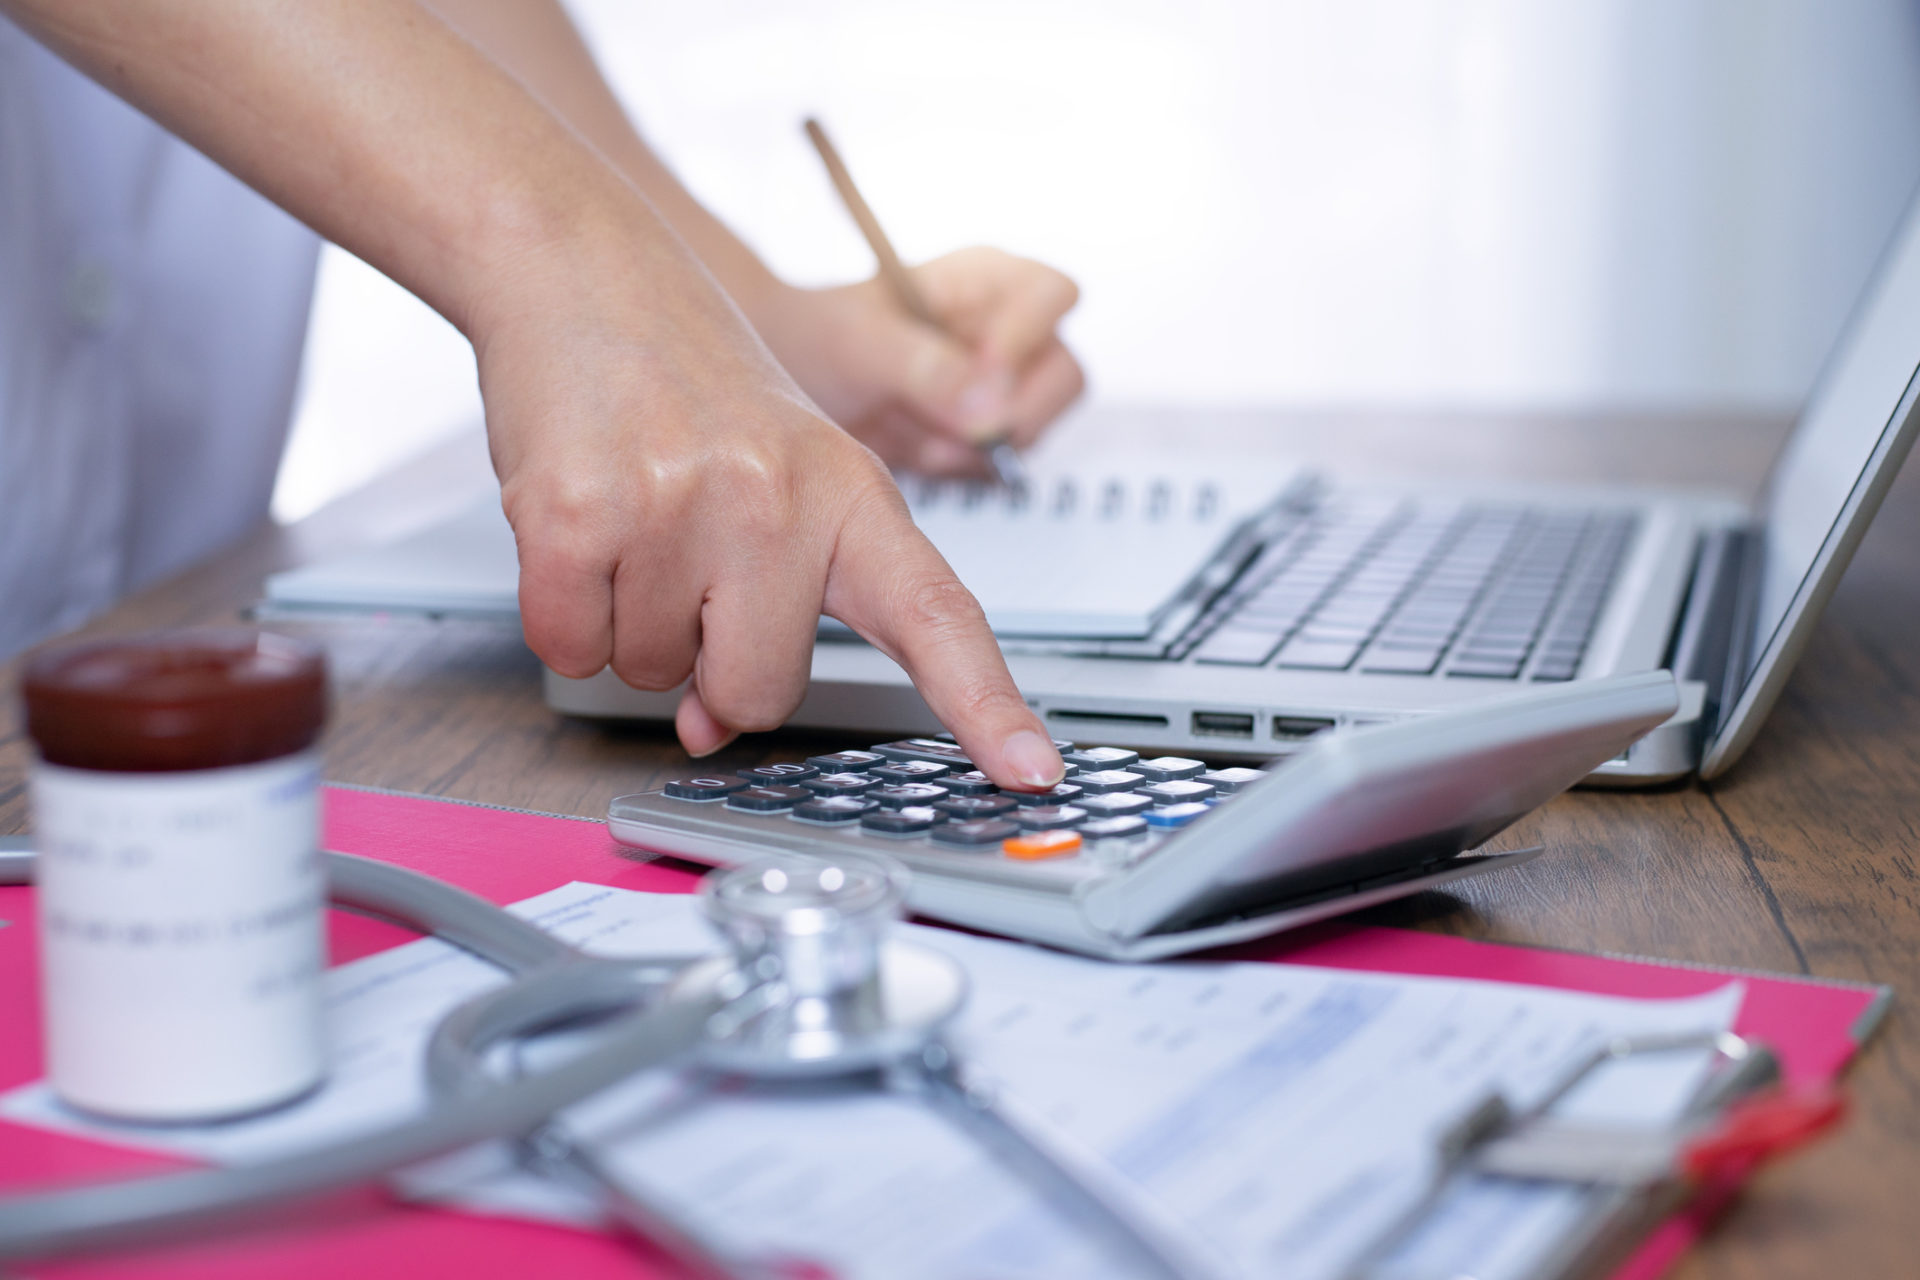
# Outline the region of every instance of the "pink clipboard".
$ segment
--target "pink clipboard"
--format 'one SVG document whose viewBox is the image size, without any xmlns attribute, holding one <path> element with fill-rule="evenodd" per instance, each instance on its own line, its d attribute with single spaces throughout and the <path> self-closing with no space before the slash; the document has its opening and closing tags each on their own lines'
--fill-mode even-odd
<svg viewBox="0 0 1920 1280">
<path fill-rule="evenodd" d="M 238 1280 L 271 1275 L 279 1280 L 547 1274 L 585 1280 L 675 1275 L 669 1263 L 636 1252 L 631 1242 L 568 1229 L 403 1205 L 370 1188 L 325 1200 L 253 1230 L 219 1240 L 25 1268 L 18 1275 L 79 1280 Z M 626 857 L 599 822 L 332 786 L 326 792 L 325 847 L 400 864 L 451 881 L 498 903 L 513 902 L 576 879 L 649 892 L 686 892 L 697 882 L 693 873 Z M 1497 980 L 1632 997 L 1678 997 L 1723 986 L 1732 971 L 1492 944 L 1421 932 L 1333 924 L 1234 950 L 1231 956 L 1367 971 Z M 1816 1084 L 1834 1080 L 1876 1025 L 1890 994 L 1882 987 L 1740 972 L 1748 990 L 1735 1029 L 1773 1045 L 1793 1083 Z M 30 889 L 0 887 L 0 1011 L 0 1090 L 41 1077 L 37 969 Z M 155 1172 L 176 1163 L 167 1158 L 0 1122 L 0 1190 Z M 1652 1280 L 1698 1238 L 1733 1188 L 1721 1188 L 1664 1222 L 1617 1273 L 1614 1280 Z M 332 956 L 337 964 L 410 940 L 413 934 L 380 922 L 336 911 L 331 918 Z"/>
</svg>

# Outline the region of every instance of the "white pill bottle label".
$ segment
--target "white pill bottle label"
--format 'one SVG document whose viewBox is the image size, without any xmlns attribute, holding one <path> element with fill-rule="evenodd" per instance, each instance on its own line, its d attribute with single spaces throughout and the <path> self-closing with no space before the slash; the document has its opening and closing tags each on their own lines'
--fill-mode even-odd
<svg viewBox="0 0 1920 1280">
<path fill-rule="evenodd" d="M 320 985 L 324 962 L 324 876 L 318 852 L 318 760 L 312 751 L 260 763 L 199 771 L 116 774 L 37 763 L 31 780 L 37 851 L 36 879 L 48 1078 L 56 1094 L 69 1105 L 107 1117 L 149 1121 L 207 1120 L 267 1109 L 316 1087 L 326 1070 Z"/>
</svg>

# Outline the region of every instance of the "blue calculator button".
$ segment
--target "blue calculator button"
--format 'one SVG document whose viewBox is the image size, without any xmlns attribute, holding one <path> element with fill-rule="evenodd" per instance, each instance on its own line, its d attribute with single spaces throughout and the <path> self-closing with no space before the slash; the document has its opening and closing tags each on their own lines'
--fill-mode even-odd
<svg viewBox="0 0 1920 1280">
<path fill-rule="evenodd" d="M 786 811 L 812 798 L 811 793 L 799 786 L 769 785 L 747 787 L 728 796 L 726 804 L 730 808 L 744 811 L 769 813 Z"/>
<path fill-rule="evenodd" d="M 879 808 L 875 802 L 855 796 L 818 796 L 795 805 L 790 815 L 797 820 L 825 824 L 850 823 Z"/>
<path fill-rule="evenodd" d="M 744 789 L 749 785 L 746 781 L 734 778 L 706 776 L 669 781 L 663 790 L 667 796 L 679 799 L 697 801 L 713 801 L 720 800 L 733 793 Z"/>
<path fill-rule="evenodd" d="M 1182 828 L 1208 812 L 1210 807 L 1202 802 L 1188 802 L 1150 809 L 1141 815 L 1149 825 L 1159 828 Z"/>
<path fill-rule="evenodd" d="M 816 776 L 820 773 L 819 769 L 810 765 L 793 763 L 777 763 L 740 769 L 736 774 L 749 782 L 770 785 L 783 785 L 796 783 Z"/>
</svg>

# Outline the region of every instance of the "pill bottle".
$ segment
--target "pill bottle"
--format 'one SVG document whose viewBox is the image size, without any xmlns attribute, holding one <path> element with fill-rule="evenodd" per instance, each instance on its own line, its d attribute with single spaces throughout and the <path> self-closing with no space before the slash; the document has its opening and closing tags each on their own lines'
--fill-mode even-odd
<svg viewBox="0 0 1920 1280">
<path fill-rule="evenodd" d="M 31 779 L 47 1079 L 59 1098 L 75 1108 L 114 1119 L 156 1122 L 204 1121 L 263 1111 L 314 1089 L 325 1070 L 319 979 L 324 966 L 324 876 L 318 852 L 318 762 L 315 748 L 327 711 L 326 664 L 317 648 L 285 637 L 241 628 L 152 633 L 56 648 L 30 659 L 20 679 L 26 727 L 38 753 Z"/>
</svg>

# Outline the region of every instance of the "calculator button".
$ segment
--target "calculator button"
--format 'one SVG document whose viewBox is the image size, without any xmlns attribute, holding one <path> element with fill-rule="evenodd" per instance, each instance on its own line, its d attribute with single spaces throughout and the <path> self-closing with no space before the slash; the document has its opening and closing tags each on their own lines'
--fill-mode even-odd
<svg viewBox="0 0 1920 1280">
<path fill-rule="evenodd" d="M 1198 776 L 1196 780 L 1210 785 L 1223 794 L 1232 794 L 1266 776 L 1266 771 L 1251 768 L 1233 767 L 1207 772 Z"/>
<path fill-rule="evenodd" d="M 1098 770 L 1077 775 L 1072 784 L 1081 787 L 1087 794 L 1107 794 L 1133 790 L 1145 780 L 1139 774 L 1120 770 Z"/>
<path fill-rule="evenodd" d="M 1002 791 L 1002 797 L 1018 805 L 1025 806 L 1051 805 L 1075 803 L 1083 796 L 1085 790 L 1076 783 L 1061 783 L 1045 791 L 1035 792 Z"/>
<path fill-rule="evenodd" d="M 912 806 L 901 809 L 880 809 L 861 814 L 860 823 L 863 830 L 884 836 L 907 837 L 923 834 L 942 824 L 945 816 L 928 807 Z"/>
<path fill-rule="evenodd" d="M 864 795 L 884 785 L 880 779 L 861 773 L 828 773 L 800 781 L 799 785 L 819 796 L 853 796 Z"/>
<path fill-rule="evenodd" d="M 930 738 L 913 738 L 875 745 L 873 751 L 894 761 L 919 760 L 945 764 L 957 768 L 971 768 L 973 763 L 969 756 L 954 742 Z"/>
<path fill-rule="evenodd" d="M 1088 796 L 1076 803 L 1096 819 L 1106 819 L 1136 815 L 1152 807 L 1154 802 L 1146 795 L 1122 792 L 1111 794 Z"/>
<path fill-rule="evenodd" d="M 783 812 L 804 801 L 811 799 L 811 793 L 799 786 L 781 785 L 751 786 L 727 796 L 727 804 L 729 808 L 753 812 Z"/>
<path fill-rule="evenodd" d="M 880 807 L 874 802 L 858 796 L 816 796 L 795 806 L 790 815 L 797 820 L 826 824 L 849 823 Z"/>
<path fill-rule="evenodd" d="M 981 772 L 975 770 L 963 773 L 951 774 L 939 780 L 939 785 L 945 787 L 956 796 L 970 796 L 991 795 L 997 793 L 999 787 Z"/>
<path fill-rule="evenodd" d="M 1002 851 L 1010 858 L 1029 861 L 1068 856 L 1078 853 L 1082 844 L 1082 838 L 1073 831 L 1049 830 L 1035 832 L 1007 839 L 1002 843 Z"/>
<path fill-rule="evenodd" d="M 736 774 L 750 782 L 768 785 L 784 785 L 796 783 L 819 775 L 820 770 L 812 765 L 792 763 L 777 763 L 766 765 L 739 769 Z"/>
<path fill-rule="evenodd" d="M 1000 817 L 1015 807 L 1013 800 L 998 796 L 980 796 L 976 797 L 954 797 L 935 802 L 932 807 L 948 816 L 951 821 L 974 820 Z"/>
<path fill-rule="evenodd" d="M 932 830 L 931 838 L 935 843 L 963 847 L 997 847 L 1005 840 L 1020 834 L 1020 830 L 1014 823 L 1000 819 L 981 820 L 946 823 Z"/>
<path fill-rule="evenodd" d="M 1087 819 L 1089 811 L 1073 805 L 1049 805 L 1019 808 L 1007 816 L 1024 830 L 1033 831 L 1062 829 L 1079 825 Z"/>
<path fill-rule="evenodd" d="M 1155 759 L 1139 761 L 1125 766 L 1129 771 L 1137 773 L 1154 783 L 1192 779 L 1207 769 L 1203 762 L 1187 758 L 1164 756 Z"/>
<path fill-rule="evenodd" d="M 1209 811 L 1209 805 L 1199 802 L 1190 802 L 1154 808 L 1141 815 L 1149 825 L 1162 828 L 1178 828 L 1189 824 Z"/>
<path fill-rule="evenodd" d="M 733 778 L 706 776 L 669 781 L 663 790 L 667 796 L 678 799 L 696 801 L 711 801 L 720 800 L 733 793 L 745 789 L 749 784 L 743 780 Z"/>
<path fill-rule="evenodd" d="M 1085 823 L 1076 830 L 1083 839 L 1096 842 L 1137 837 L 1149 831 L 1148 823 L 1143 817 L 1129 815 L 1099 818 Z"/>
<path fill-rule="evenodd" d="M 866 772 L 889 783 L 903 784 L 931 782 L 952 772 L 949 766 L 931 761 L 912 760 L 885 763 L 870 767 Z"/>
<path fill-rule="evenodd" d="M 1193 780 L 1161 782 L 1139 788 L 1134 794 L 1149 797 L 1156 806 L 1163 806 L 1203 801 L 1215 793 L 1215 788 L 1209 784 Z"/>
<path fill-rule="evenodd" d="M 851 750 L 808 758 L 806 763 L 824 773 L 851 772 L 861 772 L 873 765 L 885 763 L 887 758 L 871 751 Z"/>
<path fill-rule="evenodd" d="M 949 794 L 944 787 L 923 783 L 909 783 L 878 788 L 866 794 L 866 798 L 874 800 L 887 808 L 898 809 L 913 806 L 927 806 L 947 798 Z"/>
<path fill-rule="evenodd" d="M 1077 765 L 1084 771 L 1099 771 L 1125 768 L 1140 758 L 1137 752 L 1120 748 L 1108 747 L 1089 747 L 1063 754 L 1063 759 L 1068 763 Z"/>
</svg>

